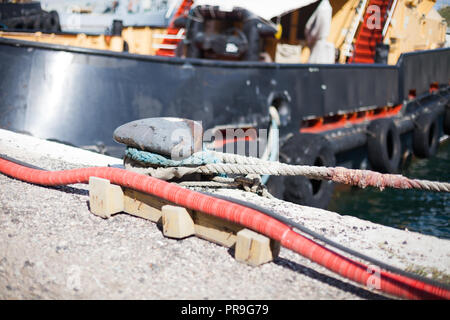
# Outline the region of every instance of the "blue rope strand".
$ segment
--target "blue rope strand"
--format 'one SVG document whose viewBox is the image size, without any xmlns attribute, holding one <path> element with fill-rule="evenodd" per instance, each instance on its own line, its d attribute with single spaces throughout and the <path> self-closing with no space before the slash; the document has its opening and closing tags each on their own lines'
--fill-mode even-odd
<svg viewBox="0 0 450 320">
<path fill-rule="evenodd" d="M 209 152 L 205 151 L 198 152 L 193 154 L 189 157 L 181 160 L 175 160 L 164 157 L 164 156 L 147 151 L 139 150 L 135 148 L 129 147 L 125 151 L 126 156 L 134 160 L 142 163 L 166 167 L 191 166 L 199 166 L 207 164 L 216 163 L 220 161 Z"/>
</svg>

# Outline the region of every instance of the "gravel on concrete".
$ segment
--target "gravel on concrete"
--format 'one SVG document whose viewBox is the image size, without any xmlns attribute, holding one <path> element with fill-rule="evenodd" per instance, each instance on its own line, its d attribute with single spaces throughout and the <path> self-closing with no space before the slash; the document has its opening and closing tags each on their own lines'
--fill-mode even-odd
<svg viewBox="0 0 450 320">
<path fill-rule="evenodd" d="M 82 184 L 53 188 L 38 186 L 18 181 L 0 174 L 0 299 L 240 299 L 384 299 L 388 297 L 345 279 L 293 252 L 283 248 L 276 260 L 258 267 L 251 267 L 234 260 L 232 250 L 195 237 L 178 240 L 169 239 L 162 236 L 161 227 L 149 221 L 124 214 L 118 214 L 106 220 L 90 214 L 88 207 L 88 186 Z M 337 242 L 399 268 L 411 270 L 439 279 L 447 279 L 450 272 L 450 241 L 438 238 L 379 225 L 352 217 L 323 210 L 296 205 L 279 200 L 270 200 L 238 190 L 220 190 L 214 192 L 247 200 L 274 210 Z M 0 130 L 0 153 L 51 170 L 69 169 L 96 165 L 119 164 L 122 160 L 23 135 Z"/>
</svg>

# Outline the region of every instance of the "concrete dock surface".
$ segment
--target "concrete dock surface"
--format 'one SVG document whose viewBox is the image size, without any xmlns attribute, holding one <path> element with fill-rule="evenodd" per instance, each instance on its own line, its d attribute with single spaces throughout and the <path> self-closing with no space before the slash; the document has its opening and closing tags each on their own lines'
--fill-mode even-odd
<svg viewBox="0 0 450 320">
<path fill-rule="evenodd" d="M 25 183 L 0 174 L 0 299 L 263 299 L 381 299 L 392 298 L 341 277 L 332 272 L 289 250 L 282 248 L 279 257 L 272 262 L 254 268 L 234 260 L 232 250 L 195 237 L 178 240 L 165 238 L 157 224 L 125 214 L 118 214 L 106 220 L 93 215 L 88 208 L 88 186 L 83 184 L 51 188 Z M 343 245 L 394 266 L 448 283 L 450 278 L 450 241 L 435 237 L 379 225 L 340 213 L 301 206 L 279 200 L 271 200 L 238 190 L 222 189 L 213 192 L 246 200 L 271 209 Z M 0 153 L 49 170 L 58 170 L 123 163 L 121 159 L 113 158 L 72 147 L 0 129 Z"/>
</svg>

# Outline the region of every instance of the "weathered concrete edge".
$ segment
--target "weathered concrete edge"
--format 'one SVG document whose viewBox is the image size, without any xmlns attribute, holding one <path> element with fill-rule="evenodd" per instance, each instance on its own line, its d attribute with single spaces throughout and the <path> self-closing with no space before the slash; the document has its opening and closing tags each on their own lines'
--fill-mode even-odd
<svg viewBox="0 0 450 320">
<path fill-rule="evenodd" d="M 44 156 L 50 158 L 55 159 L 74 164 L 90 166 L 102 166 L 122 164 L 122 159 L 108 156 L 82 149 L 47 140 L 41 139 L 31 136 L 12 132 L 4 129 L 0 129 L 0 153 L 2 153 L 2 146 L 17 149 L 18 152 L 26 152 L 34 154 L 38 156 Z"/>
</svg>

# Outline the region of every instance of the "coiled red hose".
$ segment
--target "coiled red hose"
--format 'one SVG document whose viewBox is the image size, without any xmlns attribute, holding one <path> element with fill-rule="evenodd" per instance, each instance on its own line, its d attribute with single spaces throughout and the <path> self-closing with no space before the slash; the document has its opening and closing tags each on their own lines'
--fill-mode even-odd
<svg viewBox="0 0 450 320">
<path fill-rule="evenodd" d="M 374 280 L 374 276 L 378 277 L 375 281 L 380 287 L 375 287 L 385 293 L 407 299 L 450 299 L 450 291 L 446 289 L 403 276 L 382 270 L 374 275 L 373 269 L 366 265 L 343 256 L 295 232 L 288 226 L 281 222 L 258 211 L 247 207 L 190 190 L 178 186 L 152 177 L 117 168 L 97 167 L 51 172 L 29 168 L 4 159 L 0 158 L 0 172 L 17 179 L 27 182 L 41 185 L 52 186 L 80 183 L 88 183 L 90 176 L 108 179 L 111 183 L 141 191 L 190 209 L 199 211 L 237 223 L 267 236 L 279 242 L 283 246 L 290 249 L 340 275 L 356 282 L 367 285 Z"/>
</svg>

